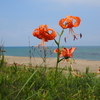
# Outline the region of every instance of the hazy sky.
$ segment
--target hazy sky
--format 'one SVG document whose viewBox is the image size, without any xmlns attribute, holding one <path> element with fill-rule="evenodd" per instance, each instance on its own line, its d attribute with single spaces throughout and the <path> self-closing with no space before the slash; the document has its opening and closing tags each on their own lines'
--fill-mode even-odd
<svg viewBox="0 0 100 100">
<path fill-rule="evenodd" d="M 83 35 L 82 39 L 78 38 L 80 39 L 73 41 L 73 39 L 71 35 L 70 36 L 67 40 L 67 43 L 64 42 L 64 37 L 67 36 L 68 32 L 68 29 L 66 29 L 61 39 L 61 45 L 66 46 L 100 46 L 100 0 L 0 0 L 0 41 L 3 37 L 3 41 L 5 41 L 4 46 L 29 46 L 29 39 L 30 41 L 30 45 L 33 46 L 37 45 L 42 41 L 37 38 L 32 36 L 32 32 L 36 27 L 37 29 L 39 25 L 46 24 L 48 25 L 48 27 L 53 29 L 57 32 L 61 32 L 62 28 L 58 25 L 59 20 L 66 17 L 68 15 L 77 16 L 81 18 L 81 23 L 79 27 L 73 28 L 74 30 L 77 34 L 82 33 Z M 47 46 L 56 45 L 53 40 L 46 43 Z M 58 35 L 56 38 L 57 39 Z"/>
</svg>

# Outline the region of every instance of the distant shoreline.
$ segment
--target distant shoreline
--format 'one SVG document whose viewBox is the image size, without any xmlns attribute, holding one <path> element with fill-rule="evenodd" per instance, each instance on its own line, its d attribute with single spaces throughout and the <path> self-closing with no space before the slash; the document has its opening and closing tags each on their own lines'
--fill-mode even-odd
<svg viewBox="0 0 100 100">
<path fill-rule="evenodd" d="M 20 64 L 29 64 L 30 62 L 31 60 L 31 63 L 33 66 L 40 65 L 43 61 L 43 59 L 39 57 L 33 57 L 35 58 L 32 57 L 30 61 L 30 58 L 29 57 L 25 57 L 15 56 L 5 56 L 6 61 L 10 64 L 13 64 L 14 62 Z M 88 67 L 90 68 L 90 71 L 95 72 L 97 71 L 98 67 L 100 67 L 100 61 L 96 61 L 84 60 L 75 59 L 75 63 L 73 63 L 73 68 L 83 72 L 85 72 L 87 66 Z M 49 67 L 55 67 L 56 65 L 56 58 L 47 58 L 46 61 L 46 66 Z M 63 68 L 63 67 L 67 66 L 67 68 L 70 64 L 69 63 L 65 61 L 61 61 L 59 64 L 59 67 Z"/>
<path fill-rule="evenodd" d="M 100 47 L 100 45 L 96 45 L 98 46 L 73 46 L 76 47 Z M 31 46 L 2 46 L 5 47 L 33 47 Z M 46 46 L 49 47 L 58 47 L 56 46 Z M 66 47 L 74 47 L 72 46 L 63 46 Z M 60 47 L 62 47 L 61 45 Z"/>
<path fill-rule="evenodd" d="M 100 61 L 100 60 L 90 60 L 84 59 L 80 59 L 70 58 L 73 59 L 77 60 L 81 60 L 85 61 L 83 60 L 88 61 Z M 12 56 L 4 55 L 7 57 L 28 57 L 29 59 L 30 56 Z M 54 59 L 52 58 L 56 59 L 56 57 L 46 57 L 49 59 Z M 34 57 L 32 55 L 31 58 L 42 58 L 40 57 Z"/>
<path fill-rule="evenodd" d="M 24 56 L 5 56 L 5 58 L 25 58 L 30 59 L 30 58 L 30 57 Z M 95 61 L 99 62 L 99 60 L 92 60 L 80 59 L 73 59 L 75 60 L 89 61 Z M 42 59 L 42 57 L 32 57 L 31 58 L 36 59 Z M 56 61 L 56 57 L 47 57 L 47 59 L 55 59 Z M 70 58 L 72 59 L 74 58 Z"/>
<path fill-rule="evenodd" d="M 73 56 L 74 59 L 86 60 L 95 61 L 100 61 L 100 46 L 76 46 L 77 49 L 74 51 Z M 41 47 L 36 49 L 37 48 L 33 48 L 26 46 L 28 47 L 19 47 L 13 46 L 15 47 L 4 47 L 4 50 L 7 51 L 3 54 L 6 56 L 14 56 L 29 57 L 31 55 L 33 57 L 41 57 L 42 56 L 43 57 L 44 56 L 44 52 L 42 52 L 44 51 L 40 52 Z M 46 46 L 49 47 L 49 50 L 46 51 L 46 56 L 50 58 L 53 57 L 51 58 L 56 58 L 57 55 L 52 51 L 58 47 L 56 46 Z M 65 46 L 68 48 L 73 47 L 71 46 Z M 32 52 L 29 52 L 30 51 Z"/>
</svg>

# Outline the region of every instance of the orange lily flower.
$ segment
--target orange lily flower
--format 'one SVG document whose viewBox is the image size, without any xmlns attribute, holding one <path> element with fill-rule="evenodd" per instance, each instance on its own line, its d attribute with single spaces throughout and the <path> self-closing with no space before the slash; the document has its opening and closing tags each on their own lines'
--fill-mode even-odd
<svg viewBox="0 0 100 100">
<path fill-rule="evenodd" d="M 48 40 L 53 40 L 56 36 L 56 32 L 52 29 L 47 27 L 49 26 L 46 25 L 40 25 L 38 29 L 37 27 L 32 33 L 32 35 L 40 39 L 42 39 L 42 41 L 37 47 L 43 46 L 42 47 L 43 50 L 46 45 L 45 44 L 45 42 L 48 42 Z"/>
<path fill-rule="evenodd" d="M 66 16 L 66 18 L 62 18 L 59 22 L 59 25 L 64 29 L 65 29 L 69 28 L 69 32 L 67 37 L 65 37 L 65 41 L 66 43 L 66 38 L 68 38 L 71 33 L 74 38 L 73 40 L 78 39 L 77 37 L 76 39 L 76 35 L 80 35 L 80 39 L 82 36 L 81 32 L 80 34 L 76 34 L 73 29 L 73 27 L 78 27 L 80 25 L 81 19 L 79 17 L 71 16 Z M 76 20 L 74 23 L 73 20 Z"/>
<path fill-rule="evenodd" d="M 69 49 L 68 48 L 64 48 L 60 55 L 60 57 L 64 57 L 62 56 L 67 57 L 69 57 L 67 56 L 72 57 L 73 55 L 72 54 L 76 48 L 74 47 L 73 47 Z"/>
<path fill-rule="evenodd" d="M 55 49 L 54 52 L 54 53 L 58 53 L 59 52 L 60 53 L 59 57 L 66 57 L 64 58 L 69 57 L 69 58 L 73 57 L 73 54 L 72 54 L 76 48 L 74 47 L 73 47 L 69 49 L 67 48 L 62 48 L 58 50 L 59 49 Z"/>
<path fill-rule="evenodd" d="M 68 58 L 74 57 L 73 56 L 74 49 L 75 50 L 77 49 L 74 47 L 69 48 L 71 49 L 65 48 L 58 49 L 58 48 L 54 50 L 54 53 L 60 53 L 59 57 L 64 57 L 66 59 L 63 59 L 67 61 L 66 62 L 70 61 Z M 72 72 L 73 74 L 79 77 L 82 77 L 82 75 L 78 75 L 73 69 L 72 65 L 71 63 Z"/>
</svg>

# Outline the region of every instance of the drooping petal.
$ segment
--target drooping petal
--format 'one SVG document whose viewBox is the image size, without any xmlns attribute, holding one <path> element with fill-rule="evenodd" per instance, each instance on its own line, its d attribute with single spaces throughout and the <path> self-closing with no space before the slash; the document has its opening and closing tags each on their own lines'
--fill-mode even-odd
<svg viewBox="0 0 100 100">
<path fill-rule="evenodd" d="M 64 51 L 69 54 L 69 49 L 67 48 L 63 48 Z"/>
<path fill-rule="evenodd" d="M 74 24 L 73 22 L 73 27 L 78 27 L 80 25 L 81 19 L 79 17 L 73 16 L 71 16 L 69 17 L 76 20 Z"/>
<path fill-rule="evenodd" d="M 57 47 L 54 51 L 54 53 L 58 53 L 59 51 Z"/>
<path fill-rule="evenodd" d="M 63 48 L 59 56 L 61 57 L 65 57 L 69 56 L 69 49 L 67 48 Z"/>
<path fill-rule="evenodd" d="M 72 20 L 71 16 L 66 16 L 67 27 L 70 28 L 74 27 L 73 26 L 73 18 Z"/>
<path fill-rule="evenodd" d="M 69 49 L 67 48 L 63 48 L 61 52 L 60 53 L 60 57 L 66 57 L 64 58 L 69 57 L 73 57 L 73 53 L 76 48 L 74 47 L 73 47 Z"/>
<path fill-rule="evenodd" d="M 65 55 L 61 54 L 60 53 L 59 57 L 63 57 Z"/>
<path fill-rule="evenodd" d="M 40 39 L 44 38 L 43 37 L 40 33 L 38 28 L 36 29 L 32 32 L 32 35 Z"/>
<path fill-rule="evenodd" d="M 71 33 L 73 37 L 73 40 L 78 39 L 76 36 L 76 35 L 80 36 L 81 39 L 82 35 L 83 34 L 76 34 L 73 29 L 73 27 L 78 27 L 80 25 L 81 19 L 79 17 L 75 16 L 69 16 L 71 15 L 67 16 L 65 17 L 67 18 L 63 18 L 59 21 L 59 25 L 64 29 L 70 28 L 69 29 L 68 37 L 67 35 L 64 39 L 66 43 L 66 40 L 69 36 Z"/>
<path fill-rule="evenodd" d="M 32 35 L 42 40 L 41 43 L 36 47 L 43 46 L 44 49 L 45 46 L 45 42 L 48 42 L 48 40 L 53 40 L 56 36 L 56 32 L 52 29 L 48 28 L 48 26 L 46 25 L 40 25 L 38 29 L 37 27 L 32 33 Z"/>
<path fill-rule="evenodd" d="M 44 37 L 48 39 L 49 40 L 53 40 L 56 36 L 56 32 L 52 29 L 48 28 L 46 32 L 44 33 Z"/>
<path fill-rule="evenodd" d="M 59 22 L 59 24 L 63 29 L 75 27 L 79 26 L 79 25 L 81 21 L 81 19 L 79 17 L 75 16 L 66 16 L 66 18 L 62 18 Z M 76 20 L 74 23 L 73 20 Z"/>
<path fill-rule="evenodd" d="M 66 20 L 66 18 L 62 18 L 59 22 L 59 25 L 64 29 L 68 28 Z"/>
<path fill-rule="evenodd" d="M 68 17 L 62 19 L 59 21 L 59 25 L 64 29 L 71 28 L 73 27 L 73 23 L 71 18 L 70 20 L 70 16 L 66 16 Z"/>
<path fill-rule="evenodd" d="M 75 47 L 71 47 L 69 50 L 70 53 L 72 53 L 77 49 Z"/>
<path fill-rule="evenodd" d="M 48 40 L 53 40 L 56 36 L 56 32 L 52 29 L 48 28 L 47 25 L 40 25 L 39 28 L 35 29 L 32 34 L 34 34 L 32 35 L 40 39 L 44 38 L 46 42 Z"/>
</svg>

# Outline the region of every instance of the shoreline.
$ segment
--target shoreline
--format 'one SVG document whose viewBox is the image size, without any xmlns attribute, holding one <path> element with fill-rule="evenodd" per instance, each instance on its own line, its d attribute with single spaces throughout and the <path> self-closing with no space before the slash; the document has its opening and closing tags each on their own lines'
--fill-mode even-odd
<svg viewBox="0 0 100 100">
<path fill-rule="evenodd" d="M 82 59 L 73 58 L 71 59 L 79 60 L 92 61 L 100 61 L 100 60 L 94 60 Z M 11 56 L 5 55 L 5 57 L 20 57 L 31 58 L 28 56 Z M 56 59 L 56 57 L 47 57 L 47 59 L 52 59 L 50 58 L 55 59 Z M 32 58 L 43 58 L 41 57 L 33 57 L 32 55 Z"/>
<path fill-rule="evenodd" d="M 89 67 L 90 70 L 89 71 L 93 72 L 97 72 L 98 68 L 99 66 L 100 68 L 100 61 L 85 60 L 75 59 L 74 58 L 75 62 L 75 63 L 72 64 L 73 68 L 76 70 L 78 70 L 82 72 L 85 72 L 87 66 L 88 67 Z M 14 62 L 20 64 L 26 64 L 26 65 L 30 63 L 34 66 L 38 65 L 42 65 L 41 64 L 43 61 L 43 59 L 39 57 L 32 57 L 30 61 L 30 57 L 26 57 L 16 56 L 5 56 L 5 59 L 8 64 L 13 64 Z M 48 67 L 55 67 L 56 65 L 56 58 L 46 58 L 46 63 L 45 63 L 41 66 L 46 65 Z M 63 61 L 62 61 L 59 63 L 59 67 L 63 68 L 66 67 L 70 66 L 69 62 Z"/>
</svg>

